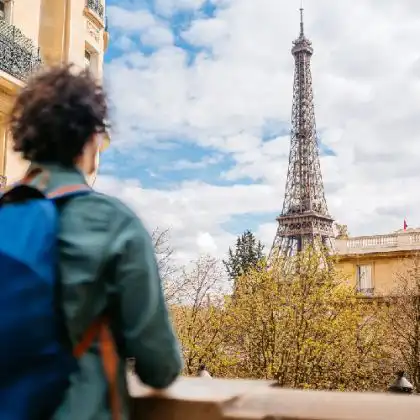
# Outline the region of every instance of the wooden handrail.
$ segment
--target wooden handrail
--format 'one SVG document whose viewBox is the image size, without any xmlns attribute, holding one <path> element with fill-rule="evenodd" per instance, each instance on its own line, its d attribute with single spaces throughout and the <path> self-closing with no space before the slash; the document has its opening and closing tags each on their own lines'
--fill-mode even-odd
<svg viewBox="0 0 420 420">
<path fill-rule="evenodd" d="M 420 398 L 416 395 L 394 395 L 386 393 L 350 393 L 292 390 L 272 387 L 270 382 L 264 381 L 229 380 L 198 378 L 182 378 L 166 391 L 156 392 L 141 385 L 131 374 L 129 380 L 132 409 L 132 420 L 142 419 L 151 420 L 259 420 L 267 419 L 277 420 L 420 420 Z"/>
</svg>

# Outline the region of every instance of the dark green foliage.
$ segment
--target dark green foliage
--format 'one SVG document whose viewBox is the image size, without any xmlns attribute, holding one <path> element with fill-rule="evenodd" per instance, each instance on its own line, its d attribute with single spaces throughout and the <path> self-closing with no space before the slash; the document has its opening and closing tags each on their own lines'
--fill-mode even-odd
<svg viewBox="0 0 420 420">
<path fill-rule="evenodd" d="M 256 239 L 255 235 L 250 230 L 246 230 L 242 235 L 237 238 L 235 249 L 233 250 L 229 247 L 228 257 L 227 261 L 223 261 L 228 274 L 231 280 L 234 280 L 240 276 L 247 273 L 251 269 L 256 269 L 263 260 L 264 258 L 264 252 L 263 254 L 264 247 L 260 241 Z"/>
</svg>

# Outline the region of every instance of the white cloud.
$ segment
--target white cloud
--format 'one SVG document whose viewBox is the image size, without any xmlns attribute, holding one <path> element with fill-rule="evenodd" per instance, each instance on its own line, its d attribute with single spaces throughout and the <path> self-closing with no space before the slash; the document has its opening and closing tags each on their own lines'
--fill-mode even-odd
<svg viewBox="0 0 420 420">
<path fill-rule="evenodd" d="M 175 46 L 166 46 L 150 57 L 130 53 L 108 65 L 111 87 L 115 95 L 117 124 L 122 138 L 130 142 L 156 144 L 172 135 L 231 156 L 236 165 L 221 176 L 233 182 L 245 177 L 260 182 L 250 186 L 217 187 L 199 183 L 183 184 L 173 191 L 133 190 L 119 182 L 118 189 L 153 224 L 174 225 L 176 241 L 184 255 L 197 253 L 197 238 L 208 233 L 217 245 L 217 253 L 224 253 L 233 237 L 221 225 L 233 216 L 247 213 L 281 211 L 287 166 L 289 141 L 286 136 L 262 143 L 261 133 L 266 120 L 290 121 L 293 73 L 293 58 L 290 53 L 291 43 L 299 33 L 297 2 L 272 0 L 223 0 L 224 6 L 213 19 L 196 20 L 184 33 L 185 40 L 207 48 L 187 67 L 187 54 Z M 388 0 L 343 1 L 319 0 L 307 4 L 305 29 L 316 50 L 312 62 L 317 122 L 323 144 L 335 151 L 336 157 L 323 157 L 321 162 L 330 212 L 340 223 L 347 223 L 352 234 L 388 232 L 399 228 L 405 215 L 411 226 L 420 225 L 418 188 L 420 152 L 418 137 L 420 130 L 420 53 L 418 47 L 420 32 L 420 1 L 392 2 Z M 176 8 L 199 9 L 202 0 L 162 0 L 159 5 L 161 14 L 172 14 Z M 275 230 L 275 223 L 260 226 L 259 232 L 269 244 Z M 127 30 L 134 30 L 136 19 L 114 11 L 116 23 L 128 19 Z M 140 26 L 145 27 L 149 18 L 142 17 Z"/>
<path fill-rule="evenodd" d="M 108 6 L 107 11 L 111 27 L 121 29 L 127 32 L 138 32 L 156 25 L 156 20 L 153 15 L 146 10 L 130 11 L 117 6 Z"/>
<path fill-rule="evenodd" d="M 173 44 L 174 40 L 174 37 L 171 31 L 167 28 L 163 26 L 155 26 L 150 28 L 144 32 L 141 38 L 143 43 L 147 45 L 152 46 L 159 47 Z"/>
<path fill-rule="evenodd" d="M 155 47 L 159 47 L 173 44 L 174 38 L 172 31 L 167 28 L 163 22 L 159 20 L 148 11 L 146 10 L 129 11 L 117 6 L 108 6 L 108 13 L 112 28 L 117 29 L 125 34 L 141 34 L 141 39 L 144 44 Z M 116 46 L 123 50 L 135 50 L 135 42 L 126 35 L 118 36 Z"/>
<path fill-rule="evenodd" d="M 133 40 L 129 37 L 124 35 L 122 36 L 117 38 L 114 42 L 114 47 L 119 49 L 123 51 L 130 51 L 134 49 L 135 48 L 135 44 Z"/>
<path fill-rule="evenodd" d="M 206 19 L 194 21 L 192 25 L 188 30 L 184 32 L 183 37 L 189 42 L 194 45 L 205 46 L 213 46 L 217 42 L 223 41 L 227 37 L 229 33 L 229 29 L 226 22 L 220 19 L 215 18 L 213 19 Z"/>
<path fill-rule="evenodd" d="M 279 194 L 273 187 L 265 185 L 237 185 L 233 187 L 224 187 L 211 185 L 200 182 L 184 182 L 175 189 L 168 190 L 146 189 L 129 182 L 122 182 L 110 176 L 99 176 L 96 183 L 96 187 L 103 192 L 115 195 L 131 207 L 145 222 L 150 232 L 157 226 L 163 229 L 170 228 L 172 241 L 179 259 L 190 260 L 201 253 L 211 253 L 215 255 L 223 255 L 236 237 L 222 228 L 223 223 L 229 222 L 232 217 L 255 212 L 271 212 L 276 211 L 277 205 L 273 198 Z"/>
<path fill-rule="evenodd" d="M 168 17 L 172 15 L 177 11 L 193 10 L 197 10 L 202 7 L 206 0 L 155 0 L 155 8 L 158 14 Z"/>
<path fill-rule="evenodd" d="M 200 232 L 198 235 L 197 239 L 197 243 L 199 250 L 202 254 L 212 254 L 217 253 L 218 249 L 215 240 L 212 235 L 208 232 Z"/>
<path fill-rule="evenodd" d="M 196 161 L 185 160 L 183 159 L 173 162 L 170 166 L 166 166 L 160 169 L 166 170 L 177 171 L 193 169 L 199 169 L 206 168 L 213 165 L 220 163 L 223 159 L 223 155 L 219 154 L 221 155 L 207 156 L 200 160 Z"/>
</svg>

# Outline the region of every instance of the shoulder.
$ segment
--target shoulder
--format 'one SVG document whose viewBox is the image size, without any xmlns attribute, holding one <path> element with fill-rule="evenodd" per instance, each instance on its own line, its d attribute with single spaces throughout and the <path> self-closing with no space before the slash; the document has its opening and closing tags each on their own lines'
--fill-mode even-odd
<svg viewBox="0 0 420 420">
<path fill-rule="evenodd" d="M 124 203 L 115 197 L 95 192 L 70 199 L 65 205 L 62 211 L 62 221 L 67 224 L 69 222 L 77 222 L 85 225 L 89 225 L 95 228 L 103 228 L 110 232 L 117 233 L 116 231 L 127 230 L 146 231 L 139 217 Z"/>
</svg>

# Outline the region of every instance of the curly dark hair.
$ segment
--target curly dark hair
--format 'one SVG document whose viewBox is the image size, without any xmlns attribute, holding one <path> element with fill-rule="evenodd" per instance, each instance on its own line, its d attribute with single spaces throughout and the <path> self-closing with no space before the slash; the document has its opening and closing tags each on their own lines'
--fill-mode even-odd
<svg viewBox="0 0 420 420">
<path fill-rule="evenodd" d="M 31 78 L 18 96 L 10 114 L 10 126 L 16 152 L 21 152 L 23 158 L 40 163 L 57 163 L 66 166 L 72 166 L 93 134 L 106 131 L 108 109 L 106 96 L 102 87 L 87 70 L 79 72 L 71 65 L 52 68 Z"/>
</svg>

